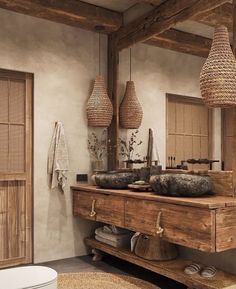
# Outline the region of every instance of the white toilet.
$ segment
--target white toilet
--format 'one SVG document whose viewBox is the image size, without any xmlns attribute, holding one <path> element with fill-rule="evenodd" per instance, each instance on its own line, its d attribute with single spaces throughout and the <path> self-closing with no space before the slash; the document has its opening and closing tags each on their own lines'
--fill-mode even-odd
<svg viewBox="0 0 236 289">
<path fill-rule="evenodd" d="M 0 270 L 0 289 L 53 289 L 57 289 L 57 272 L 51 268 L 40 266 L 23 266 L 25 267 L 20 267 Z"/>
</svg>

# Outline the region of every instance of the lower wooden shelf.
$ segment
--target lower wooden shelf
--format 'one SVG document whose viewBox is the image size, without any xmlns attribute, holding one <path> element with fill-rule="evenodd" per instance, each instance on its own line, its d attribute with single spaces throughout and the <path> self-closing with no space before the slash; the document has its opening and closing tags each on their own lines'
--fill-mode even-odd
<svg viewBox="0 0 236 289">
<path fill-rule="evenodd" d="M 193 276 L 189 276 L 184 273 L 184 269 L 187 265 L 192 263 L 192 261 L 178 258 L 178 259 L 170 261 L 149 261 L 141 258 L 135 255 L 126 249 L 122 249 L 113 247 L 100 242 L 92 238 L 86 238 L 85 242 L 89 247 L 97 249 L 121 259 L 137 265 L 164 276 L 184 284 L 189 287 L 200 289 L 236 289 L 236 276 L 222 271 L 218 270 L 216 276 L 211 279 L 206 279 L 202 278 L 199 274 Z"/>
</svg>

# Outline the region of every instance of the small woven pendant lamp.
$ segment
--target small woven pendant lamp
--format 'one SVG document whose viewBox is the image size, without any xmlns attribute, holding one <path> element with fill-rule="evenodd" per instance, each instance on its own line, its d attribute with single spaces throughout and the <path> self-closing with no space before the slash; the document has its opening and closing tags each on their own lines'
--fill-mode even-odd
<svg viewBox="0 0 236 289">
<path fill-rule="evenodd" d="M 119 117 L 120 125 L 122 128 L 129 129 L 138 129 L 140 126 L 142 121 L 143 113 L 142 108 L 138 99 L 136 95 L 134 82 L 132 81 L 131 80 L 131 48 L 130 50 L 130 81 L 127 81 L 125 94 L 119 108 Z"/>
<path fill-rule="evenodd" d="M 200 76 L 200 88 L 203 100 L 207 106 L 212 107 L 218 107 L 225 108 L 230 107 L 236 105 L 236 62 L 232 50 L 230 46 L 229 38 L 227 28 L 224 26 L 218 26 L 215 30 L 212 46 L 208 57 L 202 69 Z"/>
<path fill-rule="evenodd" d="M 86 110 L 87 112 L 88 126 L 97 127 L 108 127 L 110 124 L 112 120 L 113 112 L 113 107 L 110 99 L 107 93 L 104 77 L 100 75 L 100 32 L 99 35 L 99 74 L 95 79 L 93 90 L 91 95 L 87 103 L 87 106 Z"/>
</svg>

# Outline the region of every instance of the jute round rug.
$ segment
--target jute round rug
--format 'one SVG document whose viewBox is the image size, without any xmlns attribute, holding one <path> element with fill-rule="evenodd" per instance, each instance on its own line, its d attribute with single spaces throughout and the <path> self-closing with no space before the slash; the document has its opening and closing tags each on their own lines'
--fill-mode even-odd
<svg viewBox="0 0 236 289">
<path fill-rule="evenodd" d="M 81 272 L 79 273 L 69 273 L 59 274 L 58 279 L 58 289 L 160 289 L 160 288 L 148 282 L 132 277 L 124 275 L 115 274 L 109 273 L 91 272 Z"/>
</svg>

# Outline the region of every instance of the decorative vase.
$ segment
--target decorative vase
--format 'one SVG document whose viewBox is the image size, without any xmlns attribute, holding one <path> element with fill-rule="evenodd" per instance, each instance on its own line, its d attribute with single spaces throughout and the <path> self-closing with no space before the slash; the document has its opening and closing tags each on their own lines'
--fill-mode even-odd
<svg viewBox="0 0 236 289">
<path fill-rule="evenodd" d="M 111 101 L 108 96 L 105 86 L 105 82 L 103 76 L 99 75 L 98 75 L 95 80 L 95 81 L 92 93 L 88 101 L 87 106 L 87 112 L 88 126 L 97 127 L 108 127 L 110 124 L 112 119 L 113 113 L 113 109 Z"/>
<path fill-rule="evenodd" d="M 95 160 L 97 161 L 92 161 L 92 171 L 95 172 L 104 171 L 104 162 L 101 160 Z"/>
<path fill-rule="evenodd" d="M 207 106 L 212 107 L 219 107 L 223 108 L 230 107 L 236 104 L 236 62 L 230 45 L 228 33 L 226 26 L 218 26 L 215 30 L 212 46 L 208 57 L 202 69 L 200 76 L 200 88 L 203 99 Z"/>
<path fill-rule="evenodd" d="M 125 94 L 123 99 L 120 105 L 119 112 L 120 125 L 122 128 L 131 129 L 138 129 L 140 126 L 142 121 L 143 113 L 142 108 L 138 99 L 136 95 L 134 83 L 133 81 L 127 81 Z"/>
</svg>

